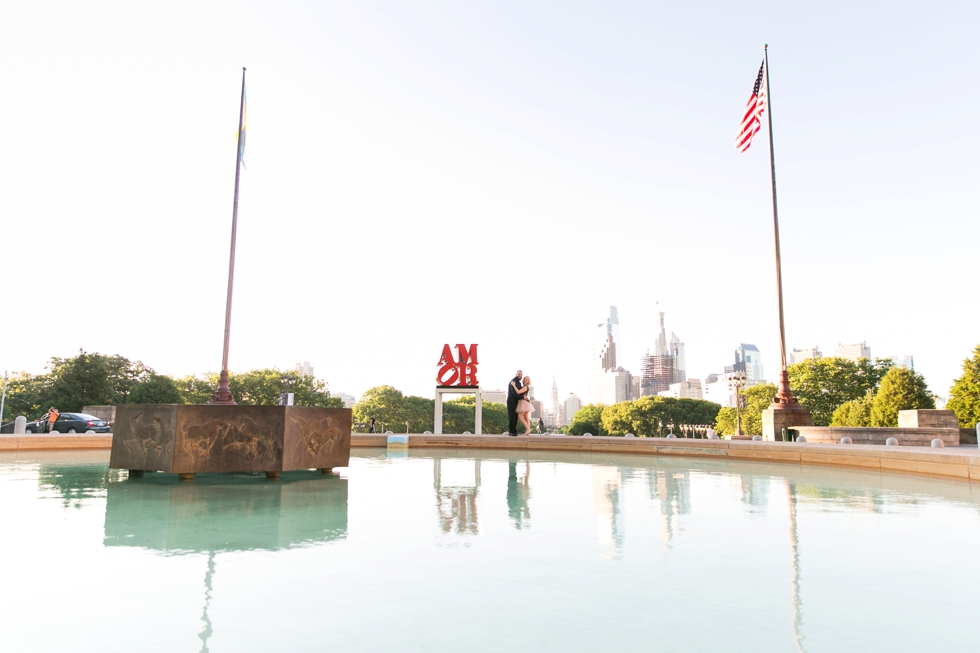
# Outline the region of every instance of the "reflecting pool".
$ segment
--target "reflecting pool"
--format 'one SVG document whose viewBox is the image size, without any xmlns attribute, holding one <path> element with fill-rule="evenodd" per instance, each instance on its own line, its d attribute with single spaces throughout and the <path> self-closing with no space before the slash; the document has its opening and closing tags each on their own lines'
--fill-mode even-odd
<svg viewBox="0 0 980 653">
<path fill-rule="evenodd" d="M 350 467 L 326 476 L 310 472 L 284 473 L 278 482 L 251 475 L 200 475 L 191 483 L 158 473 L 132 480 L 107 465 L 107 452 L 0 454 L 0 547 L 5 591 L 0 592 L 0 650 L 5 651 L 746 651 L 980 651 L 980 555 L 980 486 L 932 479 L 788 465 L 623 455 L 421 450 L 397 453 L 355 448 Z"/>
</svg>

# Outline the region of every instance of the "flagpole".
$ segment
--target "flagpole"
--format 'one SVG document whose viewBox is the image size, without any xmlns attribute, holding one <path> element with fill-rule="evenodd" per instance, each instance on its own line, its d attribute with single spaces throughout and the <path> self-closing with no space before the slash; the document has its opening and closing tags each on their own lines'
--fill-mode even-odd
<svg viewBox="0 0 980 653">
<path fill-rule="evenodd" d="M 766 106 L 768 118 L 772 190 L 772 198 L 774 229 L 776 272 L 780 341 L 780 358 L 781 368 L 778 392 L 773 401 L 775 408 L 801 408 L 790 387 L 788 379 L 783 294 L 781 268 L 781 258 L 776 185 L 776 175 L 774 157 L 771 86 L 769 80 L 768 51 L 768 44 L 764 45 L 764 58 L 766 81 Z"/>
<path fill-rule="evenodd" d="M 244 119 L 245 101 L 245 67 L 243 67 L 239 122 L 236 152 L 236 166 L 230 250 L 228 284 L 227 291 L 222 360 L 222 364 L 218 386 L 209 404 L 237 405 L 229 388 L 229 375 L 228 368 L 231 316 L 235 262 L 240 173 L 242 154 L 242 131 Z"/>
</svg>

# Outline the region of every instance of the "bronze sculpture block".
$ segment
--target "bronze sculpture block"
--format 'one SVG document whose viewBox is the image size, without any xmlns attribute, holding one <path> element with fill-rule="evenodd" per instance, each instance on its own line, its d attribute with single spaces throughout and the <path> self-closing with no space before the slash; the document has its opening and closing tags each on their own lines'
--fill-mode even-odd
<svg viewBox="0 0 980 653">
<path fill-rule="evenodd" d="M 349 465 L 351 414 L 350 409 L 284 406 L 170 405 L 117 405 L 110 462 L 111 468 L 139 471 L 159 471 L 186 475 L 209 472 L 265 472 L 275 478 L 279 472 L 303 469 L 342 467 Z"/>
</svg>

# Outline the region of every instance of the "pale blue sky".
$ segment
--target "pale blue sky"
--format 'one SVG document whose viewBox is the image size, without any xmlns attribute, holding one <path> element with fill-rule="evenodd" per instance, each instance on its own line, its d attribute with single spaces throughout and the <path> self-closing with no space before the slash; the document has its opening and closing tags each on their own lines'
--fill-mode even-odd
<svg viewBox="0 0 980 653">
<path fill-rule="evenodd" d="M 7 260 L 1 366 L 41 372 L 48 357 L 85 349 L 125 355 L 176 375 L 219 368 L 240 68 L 249 66 L 249 140 L 243 177 L 231 366 L 235 370 L 310 361 L 335 390 L 357 394 L 381 382 L 430 396 L 442 343 L 480 343 L 483 387 L 502 387 L 518 365 L 544 385 L 588 397 L 592 329 L 611 304 L 619 305 L 624 344 L 620 363 L 637 372 L 641 351 L 654 345 L 655 300 L 686 344 L 691 377 L 722 370 L 739 341 L 758 344 L 771 379 L 779 369 L 766 131 L 745 155 L 732 144 L 765 44 L 769 42 L 789 348 L 867 340 L 875 355 L 912 354 L 934 391 L 944 396 L 963 359 L 980 340 L 974 287 L 977 276 L 977 5 L 973 3 L 494 3 L 5 3 L 0 29 L 0 212 Z M 52 236 L 74 254 L 43 253 Z M 65 312 L 37 310 L 53 297 Z"/>
</svg>

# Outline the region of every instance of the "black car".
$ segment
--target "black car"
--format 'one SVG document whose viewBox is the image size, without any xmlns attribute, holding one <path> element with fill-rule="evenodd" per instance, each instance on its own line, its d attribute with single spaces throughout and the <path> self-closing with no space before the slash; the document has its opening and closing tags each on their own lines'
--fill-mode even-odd
<svg viewBox="0 0 980 653">
<path fill-rule="evenodd" d="M 60 433 L 84 433 L 91 430 L 97 433 L 110 433 L 110 427 L 107 421 L 88 414 L 80 413 L 61 413 L 57 419 L 54 430 Z M 25 429 L 27 433 L 48 433 L 48 415 L 46 414 L 34 421 L 28 422 Z"/>
</svg>

